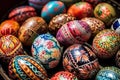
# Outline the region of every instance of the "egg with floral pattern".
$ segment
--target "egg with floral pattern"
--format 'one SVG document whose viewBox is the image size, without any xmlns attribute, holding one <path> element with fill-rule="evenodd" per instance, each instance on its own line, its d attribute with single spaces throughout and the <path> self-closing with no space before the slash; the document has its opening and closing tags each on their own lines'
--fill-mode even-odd
<svg viewBox="0 0 120 80">
<path fill-rule="evenodd" d="M 54 76 L 52 76 L 50 80 L 78 80 L 78 78 L 73 74 L 67 71 L 60 71 L 56 73 L 55 72 Z"/>
<path fill-rule="evenodd" d="M 100 67 L 98 60 L 92 47 L 88 44 L 81 44 L 83 45 L 79 44 L 75 44 L 73 45 L 72 45 L 66 49 L 63 55 L 63 66 L 65 70 L 70 72 L 77 76 L 80 80 L 82 79 L 89 80 L 89 78 L 91 78 L 96 75 L 97 72 L 99 71 Z"/>
<path fill-rule="evenodd" d="M 97 73 L 96 78 L 95 80 L 120 80 L 120 69 L 116 67 L 112 66 L 110 67 L 104 67 Z"/>
<path fill-rule="evenodd" d="M 68 46 L 72 44 L 78 43 L 82 44 L 88 41 L 91 35 L 91 31 L 90 26 L 84 21 L 78 20 L 74 20 L 69 22 L 68 22 L 61 27 L 58 31 L 56 35 L 56 39 L 64 46 Z"/>
<path fill-rule="evenodd" d="M 17 36 L 18 32 L 18 31 L 20 27 L 19 23 L 13 20 L 6 20 L 2 22 L 0 26 L 0 37 L 6 35 L 10 34 L 16 36 Z"/>
<path fill-rule="evenodd" d="M 19 55 L 21 56 L 17 56 L 12 59 L 9 65 L 8 69 L 10 78 L 13 80 L 49 80 L 47 74 L 46 70 L 45 69 L 41 63 L 32 57 L 27 55 Z"/>
<path fill-rule="evenodd" d="M 63 2 L 59 1 L 50 1 L 45 5 L 44 6 L 41 11 L 41 17 L 43 17 L 47 23 L 48 22 L 53 18 L 53 17 L 62 13 L 65 13 L 66 12 L 66 8 Z"/>
<path fill-rule="evenodd" d="M 111 28 L 113 31 L 114 29 L 116 33 L 117 32 L 119 35 L 120 33 L 120 18 L 119 18 L 115 20 L 111 26 Z"/>
<path fill-rule="evenodd" d="M 23 55 L 25 52 L 23 48 L 22 44 L 18 38 L 12 35 L 4 35 L 6 36 L 2 36 L 0 39 L 0 59 L 2 62 L 9 63 L 11 59 L 15 57 L 17 55 Z"/>
<path fill-rule="evenodd" d="M 114 8 L 111 4 L 107 3 L 103 2 L 105 3 L 100 3 L 95 7 L 94 12 L 94 16 L 99 19 L 103 21 L 107 26 L 111 25 L 111 24 L 116 18 L 116 12 Z"/>
<path fill-rule="evenodd" d="M 61 48 L 58 42 L 55 38 L 56 37 L 54 37 L 50 34 L 42 34 L 38 36 L 34 41 L 32 45 L 31 52 L 32 50 L 32 56 L 40 61 L 41 61 L 41 62 L 46 69 L 50 69 L 56 67 L 58 64 L 60 60 L 61 56 Z"/>
<path fill-rule="evenodd" d="M 96 51 L 96 55 L 100 58 L 103 59 L 107 59 L 112 57 L 116 54 L 120 47 L 120 35 L 113 30 L 109 29 L 105 29 L 101 31 L 95 36 L 95 37 L 93 41 L 92 45 Z"/>
</svg>

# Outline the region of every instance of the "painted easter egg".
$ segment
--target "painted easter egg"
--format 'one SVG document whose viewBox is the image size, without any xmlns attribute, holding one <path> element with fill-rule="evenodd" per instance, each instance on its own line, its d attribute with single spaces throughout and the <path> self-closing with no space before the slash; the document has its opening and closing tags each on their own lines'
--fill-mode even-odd
<svg viewBox="0 0 120 80">
<path fill-rule="evenodd" d="M 91 35 L 91 31 L 90 27 L 86 22 L 79 20 L 76 20 L 68 22 L 61 27 L 58 31 L 56 37 L 57 39 L 62 45 L 67 46 L 71 45 L 72 44 L 78 43 L 83 44 L 83 43 L 88 41 Z"/>
<path fill-rule="evenodd" d="M 32 6 L 22 6 L 15 8 L 9 13 L 8 18 L 16 21 L 21 25 L 25 20 L 29 18 L 37 15 L 36 11 L 35 10 Z"/>
<path fill-rule="evenodd" d="M 35 8 L 36 9 L 41 10 L 44 5 L 51 0 L 28 0 L 29 5 Z"/>
<path fill-rule="evenodd" d="M 60 71 L 56 73 L 55 72 L 54 76 L 52 76 L 50 80 L 79 80 L 75 75 L 67 71 Z"/>
<path fill-rule="evenodd" d="M 50 34 L 42 34 L 38 36 L 34 41 L 32 45 L 31 52 L 32 52 L 32 56 L 37 59 L 41 61 L 43 65 L 46 69 L 50 69 L 56 67 L 58 64 L 60 60 L 61 56 L 61 50 L 60 46 L 58 42 L 55 38 L 56 37 L 54 37 Z"/>
<path fill-rule="evenodd" d="M 94 7 L 99 3 L 103 1 L 101 0 L 83 0 L 81 1 L 90 2 L 88 3 L 92 4 L 93 8 Z"/>
<path fill-rule="evenodd" d="M 23 44 L 27 46 L 31 46 L 34 40 L 39 34 L 46 33 L 47 31 L 47 24 L 43 18 L 39 17 L 32 17 L 28 19 L 22 24 L 22 25 L 19 30 L 18 35 L 18 37 Z"/>
<path fill-rule="evenodd" d="M 74 4 L 69 8 L 67 13 L 70 14 L 78 19 L 80 19 L 86 17 L 91 17 L 93 14 L 93 9 L 91 5 L 92 4 L 90 4 L 86 2 L 79 2 Z"/>
<path fill-rule="evenodd" d="M 10 60 L 17 55 L 20 55 L 24 53 L 24 51 L 21 43 L 18 38 L 12 35 L 4 35 L 6 36 L 2 36 L 0 39 L 0 60 L 1 58 L 2 62 L 9 63 Z"/>
<path fill-rule="evenodd" d="M 2 22 L 0 26 L 0 37 L 6 35 L 10 34 L 16 36 L 17 36 L 18 31 L 20 27 L 18 23 L 18 22 L 11 20 L 6 20 Z"/>
<path fill-rule="evenodd" d="M 61 13 L 65 13 L 66 11 L 66 9 L 64 3 L 60 1 L 49 1 L 42 9 L 41 13 L 41 17 L 42 17 L 48 22 L 55 16 L 61 14 Z"/>
<path fill-rule="evenodd" d="M 120 46 L 120 35 L 118 34 L 114 31 L 110 29 L 106 29 L 101 31 L 95 36 L 95 37 L 93 41 L 92 45 L 95 49 L 97 51 L 96 55 L 100 58 L 102 59 L 106 59 L 110 58 L 114 56 L 118 50 Z"/>
<path fill-rule="evenodd" d="M 94 16 L 99 19 L 103 21 L 103 23 L 104 21 L 106 25 L 110 25 L 116 18 L 116 13 L 114 7 L 107 3 L 100 3 L 95 7 L 94 12 Z"/>
<path fill-rule="evenodd" d="M 120 68 L 120 50 L 118 50 L 118 52 L 116 54 L 115 61 L 116 65 Z"/>
<path fill-rule="evenodd" d="M 114 29 L 116 33 L 117 32 L 119 35 L 120 33 L 120 18 L 119 18 L 115 20 L 111 26 L 111 28 L 113 31 Z"/>
<path fill-rule="evenodd" d="M 27 55 L 20 55 L 22 56 L 17 56 L 12 59 L 9 65 L 8 71 L 9 69 L 9 75 L 11 79 L 12 77 L 12 80 L 49 80 L 47 76 L 46 70 L 44 68 L 39 61 L 38 61 L 32 57 L 31 57 Z"/>
<path fill-rule="evenodd" d="M 103 68 L 97 73 L 96 78 L 95 80 L 120 80 L 120 69 L 116 67 L 112 66 L 113 67 L 105 67 Z"/>
<path fill-rule="evenodd" d="M 81 19 L 81 20 L 86 22 L 86 24 L 87 22 L 90 27 L 92 32 L 92 34 L 93 37 L 97 34 L 102 30 L 105 29 L 105 24 L 100 20 L 96 18 L 92 17 L 88 17 Z"/>
<path fill-rule="evenodd" d="M 64 69 L 72 73 L 78 77 L 80 79 L 84 79 L 86 80 L 92 77 L 97 73 L 100 68 L 98 60 L 96 57 L 95 53 L 92 48 L 89 44 L 82 44 L 84 45 L 79 44 L 76 44 L 72 45 L 66 49 L 63 55 L 63 65 Z"/>
<path fill-rule="evenodd" d="M 56 16 L 52 18 L 52 19 L 49 24 L 48 28 L 50 33 L 54 35 L 56 35 L 58 30 L 66 23 L 70 21 L 72 21 L 76 19 L 76 18 L 68 14 L 60 14 Z"/>
</svg>

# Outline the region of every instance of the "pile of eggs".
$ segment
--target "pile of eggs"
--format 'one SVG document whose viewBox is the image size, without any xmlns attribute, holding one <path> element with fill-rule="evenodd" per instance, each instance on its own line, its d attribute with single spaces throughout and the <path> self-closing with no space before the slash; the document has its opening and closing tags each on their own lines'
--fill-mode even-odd
<svg viewBox="0 0 120 80">
<path fill-rule="evenodd" d="M 117 14 L 113 6 L 101 0 L 62 0 L 28 0 L 28 5 L 24 6 L 19 6 L 10 11 L 7 19 L 0 23 L 0 63 L 3 67 L 7 66 L 8 69 L 5 70 L 9 77 L 13 80 L 95 80 L 120 80 L 120 23 L 120 18 L 116 18 Z M 108 61 L 113 60 L 112 64 Z"/>
</svg>

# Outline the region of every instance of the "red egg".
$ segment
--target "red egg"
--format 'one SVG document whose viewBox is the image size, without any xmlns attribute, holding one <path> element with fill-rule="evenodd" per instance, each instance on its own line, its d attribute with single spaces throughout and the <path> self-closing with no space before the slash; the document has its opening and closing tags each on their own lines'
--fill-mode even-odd
<svg viewBox="0 0 120 80">
<path fill-rule="evenodd" d="M 50 80 L 79 80 L 75 75 L 67 71 L 61 71 L 57 72 L 54 76 L 52 76 Z"/>
<path fill-rule="evenodd" d="M 92 4 L 90 4 L 86 2 L 80 2 L 73 4 L 68 10 L 68 14 L 70 14 L 78 19 L 84 18 L 85 17 L 89 17 L 93 15 L 93 9 L 91 5 Z"/>
<path fill-rule="evenodd" d="M 0 37 L 5 35 L 10 34 L 16 36 L 17 36 L 18 31 L 20 27 L 18 23 L 16 21 L 10 20 L 6 20 L 2 22 L 0 26 Z"/>
<path fill-rule="evenodd" d="M 22 25 L 19 30 L 18 35 L 18 37 L 23 44 L 23 45 L 27 46 L 31 46 L 33 41 L 34 41 L 34 39 L 40 34 L 48 32 L 47 31 L 47 24 L 43 18 L 39 17 L 30 17 L 32 18 L 27 19 Z"/>
<path fill-rule="evenodd" d="M 37 14 L 34 8 L 30 6 L 22 6 L 18 7 L 12 10 L 9 14 L 8 18 L 16 21 L 20 24 L 22 24 L 25 20 L 29 18 L 37 15 Z"/>
<path fill-rule="evenodd" d="M 2 62 L 9 63 L 10 60 L 17 55 L 23 55 L 24 51 L 21 43 L 19 40 L 19 39 L 12 35 L 4 35 L 6 36 L 2 36 L 0 39 L 0 60 L 1 58 Z"/>
</svg>

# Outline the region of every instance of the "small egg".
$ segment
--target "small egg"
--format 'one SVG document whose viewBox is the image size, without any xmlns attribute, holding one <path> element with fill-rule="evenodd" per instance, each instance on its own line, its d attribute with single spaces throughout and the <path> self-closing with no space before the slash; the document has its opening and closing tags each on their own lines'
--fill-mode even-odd
<svg viewBox="0 0 120 80">
<path fill-rule="evenodd" d="M 50 1 L 45 5 L 44 6 L 41 11 L 41 17 L 42 17 L 47 21 L 45 22 L 49 22 L 53 17 L 62 13 L 65 13 L 66 11 L 66 9 L 64 3 L 60 1 Z"/>
<path fill-rule="evenodd" d="M 40 62 L 41 60 L 41 62 L 46 69 L 48 69 L 55 68 L 58 64 L 60 60 L 61 56 L 61 48 L 58 42 L 55 38 L 56 37 L 54 37 L 50 34 L 42 34 L 38 36 L 34 41 L 32 45 L 31 52 L 33 57 L 39 60 Z"/>
<path fill-rule="evenodd" d="M 20 6 L 18 7 L 17 7 L 11 10 L 8 16 L 9 19 L 17 21 L 21 26 L 23 22 L 27 19 L 34 16 L 37 16 L 37 14 L 35 10 L 32 6 Z"/>
<path fill-rule="evenodd" d="M 43 18 L 39 17 L 32 17 L 30 18 L 29 18 L 24 22 L 20 28 L 18 33 L 18 37 L 23 44 L 23 45 L 27 46 L 31 46 L 34 40 L 39 34 L 46 33 L 47 31 L 47 24 Z"/>
<path fill-rule="evenodd" d="M 91 78 L 96 75 L 100 68 L 100 66 L 97 58 L 94 51 L 93 51 L 92 47 L 88 44 L 81 44 L 83 45 L 79 44 L 76 44 L 72 45 L 66 49 L 63 55 L 63 66 L 65 70 L 70 72 L 77 76 L 79 79 L 79 80 L 83 79 L 85 80 L 89 80 L 89 78 Z"/>
<path fill-rule="evenodd" d="M 47 73 L 45 69 L 40 62 L 35 59 L 34 58 L 27 55 L 19 55 L 21 56 L 17 56 L 12 59 L 9 65 L 9 68 L 8 69 L 10 78 L 12 78 L 12 80 L 49 80 L 47 74 Z"/>
</svg>

